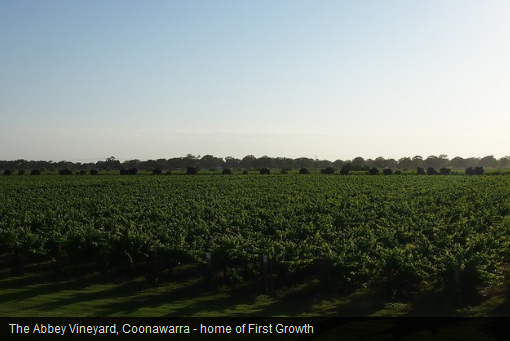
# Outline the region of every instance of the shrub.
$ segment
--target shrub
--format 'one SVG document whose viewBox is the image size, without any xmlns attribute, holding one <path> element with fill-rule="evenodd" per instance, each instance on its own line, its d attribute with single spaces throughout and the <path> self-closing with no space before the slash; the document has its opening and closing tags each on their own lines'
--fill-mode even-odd
<svg viewBox="0 0 510 341">
<path fill-rule="evenodd" d="M 3 174 L 7 176 L 10 175 L 12 175 L 12 170 L 6 169 L 8 170 L 4 170 Z"/>
<path fill-rule="evenodd" d="M 439 170 L 440 175 L 450 175 L 451 173 L 451 169 L 443 167 L 444 168 L 440 168 L 440 172 Z"/>
<path fill-rule="evenodd" d="M 304 168 L 302 168 L 299 170 L 299 174 L 310 174 L 310 171 L 306 168 L 302 167 Z"/>
<path fill-rule="evenodd" d="M 187 175 L 197 175 L 198 173 L 198 168 L 194 167 L 187 167 L 186 172 Z"/>
<path fill-rule="evenodd" d="M 321 172 L 321 174 L 330 175 L 335 173 L 335 169 L 332 167 L 327 167 L 326 169 L 322 169 Z"/>
<path fill-rule="evenodd" d="M 222 170 L 222 174 L 225 175 L 232 175 L 232 170 L 230 168 L 226 168 Z"/>
<path fill-rule="evenodd" d="M 402 171 L 398 170 L 397 169 L 394 173 L 394 175 L 402 175 Z"/>
<path fill-rule="evenodd" d="M 18 175 L 24 175 L 25 174 L 25 170 L 18 170 Z"/>
<path fill-rule="evenodd" d="M 467 175 L 482 175 L 484 174 L 484 170 L 483 167 L 479 166 L 475 167 L 470 167 L 466 168 L 465 173 Z"/>
<path fill-rule="evenodd" d="M 280 174 L 284 175 L 287 174 L 288 174 L 288 173 L 287 169 L 283 168 L 280 170 Z"/>
<path fill-rule="evenodd" d="M 138 172 L 137 168 L 133 168 L 127 169 L 123 168 L 120 170 L 120 174 L 123 175 L 136 175 Z"/>
<path fill-rule="evenodd" d="M 386 167 L 383 171 L 383 175 L 392 175 L 393 173 L 393 171 L 391 169 L 387 168 Z"/>
<path fill-rule="evenodd" d="M 270 174 L 270 169 L 268 168 L 263 168 L 260 170 L 260 174 L 265 175 Z"/>
<path fill-rule="evenodd" d="M 419 167 L 417 167 L 417 175 L 424 175 L 426 174 L 423 168 Z"/>
<path fill-rule="evenodd" d="M 33 171 L 32 169 L 30 175 L 41 175 L 41 170 L 37 169 L 33 169 Z"/>
<path fill-rule="evenodd" d="M 73 173 L 73 171 L 69 169 L 65 168 L 67 169 L 59 170 L 59 174 L 62 175 L 72 175 Z"/>
<path fill-rule="evenodd" d="M 247 170 L 243 170 L 242 174 L 244 175 L 248 175 L 248 171 Z"/>
<path fill-rule="evenodd" d="M 88 172 L 85 170 L 80 170 L 79 173 L 79 175 L 87 175 Z"/>
<path fill-rule="evenodd" d="M 348 175 L 350 171 L 348 168 L 343 168 L 340 170 L 340 174 L 343 175 Z"/>
<path fill-rule="evenodd" d="M 370 167 L 369 174 L 372 175 L 376 175 L 380 172 L 379 171 L 376 167 L 372 167 L 371 169 Z"/>
<path fill-rule="evenodd" d="M 427 175 L 436 175 L 438 174 L 433 167 L 428 167 L 427 170 Z"/>
<path fill-rule="evenodd" d="M 152 174 L 155 175 L 162 175 L 163 173 L 161 169 L 159 168 L 155 168 L 154 170 L 153 168 Z"/>
<path fill-rule="evenodd" d="M 98 175 L 98 173 L 99 173 L 97 169 L 92 169 L 89 171 L 90 175 Z"/>
</svg>

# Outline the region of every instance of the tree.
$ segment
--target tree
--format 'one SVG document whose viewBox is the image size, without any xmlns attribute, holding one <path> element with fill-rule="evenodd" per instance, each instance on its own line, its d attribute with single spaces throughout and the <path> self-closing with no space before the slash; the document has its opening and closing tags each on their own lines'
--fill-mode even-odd
<svg viewBox="0 0 510 341">
<path fill-rule="evenodd" d="M 264 168 L 260 169 L 260 174 L 265 175 L 271 174 L 270 173 L 270 169 L 268 168 Z"/>
<path fill-rule="evenodd" d="M 240 166 L 243 168 L 247 169 L 251 169 L 255 167 L 255 164 L 254 164 L 257 159 L 255 156 L 251 155 L 246 155 L 240 162 Z"/>
<path fill-rule="evenodd" d="M 383 171 L 383 175 L 392 175 L 393 173 L 393 171 L 389 168 L 385 168 Z"/>
<path fill-rule="evenodd" d="M 364 166 L 365 165 L 365 161 L 363 157 L 357 157 L 352 160 L 352 164 L 354 167 L 358 167 L 360 168 Z"/>
<path fill-rule="evenodd" d="M 408 169 L 413 168 L 413 161 L 408 157 L 403 157 L 398 160 L 398 168 L 403 169 Z"/>
<path fill-rule="evenodd" d="M 215 169 L 221 167 L 223 163 L 223 159 L 221 158 L 215 157 L 211 155 L 204 155 L 198 162 L 198 166 L 203 169 Z"/>
<path fill-rule="evenodd" d="M 422 167 L 423 162 L 423 158 L 421 156 L 417 155 L 412 158 L 413 167 Z"/>
<path fill-rule="evenodd" d="M 274 163 L 272 158 L 268 156 L 265 155 L 253 161 L 253 165 L 258 169 L 267 168 L 272 168 L 274 167 Z"/>
<path fill-rule="evenodd" d="M 421 167 L 417 167 L 417 175 L 424 175 L 426 174 L 424 169 Z"/>
<path fill-rule="evenodd" d="M 310 172 L 308 169 L 303 167 L 304 168 L 300 168 L 299 173 L 300 174 L 309 174 Z"/>
<path fill-rule="evenodd" d="M 239 168 L 241 160 L 233 157 L 231 156 L 227 156 L 225 159 L 223 166 L 226 168 L 235 169 Z"/>
<path fill-rule="evenodd" d="M 222 174 L 225 175 L 232 175 L 232 170 L 229 168 L 225 168 L 222 170 Z"/>
<path fill-rule="evenodd" d="M 488 156 L 486 156 L 481 159 L 479 163 L 481 167 L 494 168 L 496 168 L 498 163 L 498 162 L 494 156 L 492 155 Z"/>
</svg>

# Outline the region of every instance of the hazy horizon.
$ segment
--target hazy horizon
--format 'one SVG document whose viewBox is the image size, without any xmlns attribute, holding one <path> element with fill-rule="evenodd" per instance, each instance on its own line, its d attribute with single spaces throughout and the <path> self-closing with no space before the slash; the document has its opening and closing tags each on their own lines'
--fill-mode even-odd
<svg viewBox="0 0 510 341">
<path fill-rule="evenodd" d="M 0 42 L 3 48 L 0 57 L 0 160 L 98 161 L 114 155 L 118 160 L 171 158 L 191 154 L 241 158 L 247 155 L 296 158 L 303 157 L 346 160 L 359 156 L 369 159 L 440 155 L 474 157 L 493 155 L 497 158 L 510 155 L 510 62 L 510 1 L 299 1 L 105 1 L 3 0 L 0 4 Z"/>
</svg>

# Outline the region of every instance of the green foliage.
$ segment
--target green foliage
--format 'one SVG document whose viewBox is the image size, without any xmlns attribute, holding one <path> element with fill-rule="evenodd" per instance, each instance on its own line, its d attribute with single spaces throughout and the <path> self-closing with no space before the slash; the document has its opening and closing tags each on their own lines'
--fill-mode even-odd
<svg viewBox="0 0 510 341">
<path fill-rule="evenodd" d="M 499 284 L 503 279 L 503 268 L 510 255 L 510 176 L 475 177 L 363 176 L 329 177 L 316 175 L 304 176 L 289 174 L 264 177 L 233 175 L 229 177 L 206 175 L 195 177 L 180 176 L 160 177 L 155 176 L 61 177 L 0 177 L 0 252 L 16 253 L 20 257 L 56 257 L 55 245 L 62 245 L 60 257 L 70 266 L 94 261 L 106 273 L 112 269 L 124 269 L 137 262 L 150 261 L 152 254 L 157 254 L 159 262 L 169 267 L 183 262 L 206 263 L 204 252 L 212 252 L 213 265 L 230 282 L 244 281 L 259 275 L 261 254 L 270 255 L 273 272 L 283 275 L 309 271 L 314 274 L 327 273 L 328 282 L 344 291 L 371 283 L 385 282 L 392 299 L 407 299 L 414 291 L 432 283 L 439 283 L 448 288 L 472 294 L 478 287 Z"/>
</svg>

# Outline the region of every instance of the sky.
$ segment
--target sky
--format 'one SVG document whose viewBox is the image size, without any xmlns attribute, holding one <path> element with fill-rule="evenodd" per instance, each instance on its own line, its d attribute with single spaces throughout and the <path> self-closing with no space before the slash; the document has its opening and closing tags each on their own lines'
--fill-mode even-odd
<svg viewBox="0 0 510 341">
<path fill-rule="evenodd" d="M 0 0 L 0 160 L 43 160 L 83 162 L 103 160 L 112 155 L 120 160 L 170 158 L 189 154 L 242 157 L 247 155 L 296 158 L 343 159 L 440 155 L 474 157 L 510 155 L 510 1 L 428 0 L 419 1 L 333 0 L 167 0 L 163 1 L 103 0 L 72 1 L 58 0 Z"/>
</svg>

